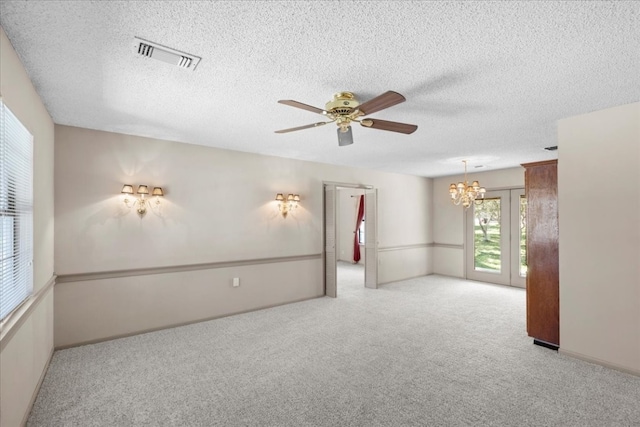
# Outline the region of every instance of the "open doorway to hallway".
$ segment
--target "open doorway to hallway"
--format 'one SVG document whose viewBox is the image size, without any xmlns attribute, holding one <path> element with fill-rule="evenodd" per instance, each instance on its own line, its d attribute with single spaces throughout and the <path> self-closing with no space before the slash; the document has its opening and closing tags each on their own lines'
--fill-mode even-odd
<svg viewBox="0 0 640 427">
<path fill-rule="evenodd" d="M 324 245 L 323 255 L 325 295 L 332 297 L 337 297 L 338 280 L 338 262 L 363 264 L 364 277 L 363 282 L 364 287 L 376 289 L 378 285 L 377 212 L 377 190 L 371 186 L 360 184 L 338 183 L 330 183 L 324 182 L 324 219 L 323 223 Z"/>
<path fill-rule="evenodd" d="M 338 295 L 342 296 L 347 295 L 353 295 L 360 292 L 365 289 L 364 282 L 364 267 L 363 263 L 359 263 L 355 264 L 350 262 L 338 261 L 337 264 L 337 281 Z"/>
<path fill-rule="evenodd" d="M 365 265 L 366 261 L 365 240 L 366 242 L 365 190 L 357 188 L 347 188 L 338 186 L 336 194 L 336 241 L 337 263 L 337 288 L 339 293 L 365 287 Z"/>
</svg>

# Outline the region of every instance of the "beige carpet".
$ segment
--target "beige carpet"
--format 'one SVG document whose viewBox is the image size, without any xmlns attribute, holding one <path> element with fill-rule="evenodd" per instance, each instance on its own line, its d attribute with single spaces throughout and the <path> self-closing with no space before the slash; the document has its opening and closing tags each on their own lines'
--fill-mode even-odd
<svg viewBox="0 0 640 427">
<path fill-rule="evenodd" d="M 532 344 L 525 332 L 525 295 L 524 290 L 436 276 L 401 281 L 372 290 L 357 285 L 356 271 L 347 272 L 349 265 L 342 265 L 337 299 L 322 298 L 198 324 L 56 352 L 29 420 L 29 426 L 480 426 L 640 426 L 640 378 L 574 359 Z"/>
</svg>

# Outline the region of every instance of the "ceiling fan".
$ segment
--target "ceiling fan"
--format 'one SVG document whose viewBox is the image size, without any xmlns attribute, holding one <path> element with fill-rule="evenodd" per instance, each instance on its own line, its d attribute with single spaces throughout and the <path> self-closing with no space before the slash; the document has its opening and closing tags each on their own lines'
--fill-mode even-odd
<svg viewBox="0 0 640 427">
<path fill-rule="evenodd" d="M 325 104 L 325 110 L 292 100 L 278 100 L 279 103 L 321 114 L 329 118 L 331 120 L 292 128 L 277 130 L 276 133 L 286 133 L 316 127 L 335 122 L 337 126 L 338 140 L 340 146 L 353 144 L 351 129 L 351 122 L 359 123 L 364 127 L 408 134 L 412 133 L 417 129 L 417 125 L 388 121 L 372 118 L 364 118 L 362 117 L 401 103 L 406 100 L 404 96 L 394 91 L 389 91 L 361 104 L 352 92 L 340 92 L 335 94 L 332 100 Z"/>
</svg>

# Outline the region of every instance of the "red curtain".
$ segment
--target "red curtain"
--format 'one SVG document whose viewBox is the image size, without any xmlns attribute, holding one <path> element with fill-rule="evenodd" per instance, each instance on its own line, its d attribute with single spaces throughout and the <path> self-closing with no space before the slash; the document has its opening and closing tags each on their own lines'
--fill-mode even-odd
<svg viewBox="0 0 640 427">
<path fill-rule="evenodd" d="M 354 237 L 354 244 L 353 259 L 354 263 L 358 263 L 361 258 L 359 243 L 359 235 L 360 225 L 363 219 L 364 215 L 364 197 L 365 196 L 361 195 L 359 201 L 358 213 L 357 220 L 355 228 Z"/>
</svg>

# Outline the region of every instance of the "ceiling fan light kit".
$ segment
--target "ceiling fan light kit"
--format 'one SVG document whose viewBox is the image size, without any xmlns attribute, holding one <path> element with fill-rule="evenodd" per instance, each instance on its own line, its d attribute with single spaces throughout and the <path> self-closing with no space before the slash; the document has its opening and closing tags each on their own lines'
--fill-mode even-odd
<svg viewBox="0 0 640 427">
<path fill-rule="evenodd" d="M 417 129 L 416 125 L 388 121 L 371 118 L 360 118 L 367 115 L 398 104 L 407 100 L 400 94 L 393 91 L 387 91 L 381 95 L 361 104 L 352 92 L 339 92 L 333 95 L 333 99 L 325 104 L 325 110 L 292 100 L 278 100 L 279 103 L 324 115 L 331 120 L 327 122 L 320 122 L 293 128 L 279 130 L 275 133 L 286 133 L 320 126 L 330 123 L 335 123 L 338 127 L 338 137 L 339 147 L 354 144 L 351 130 L 351 123 L 356 122 L 365 127 L 407 134 L 411 134 Z"/>
</svg>

